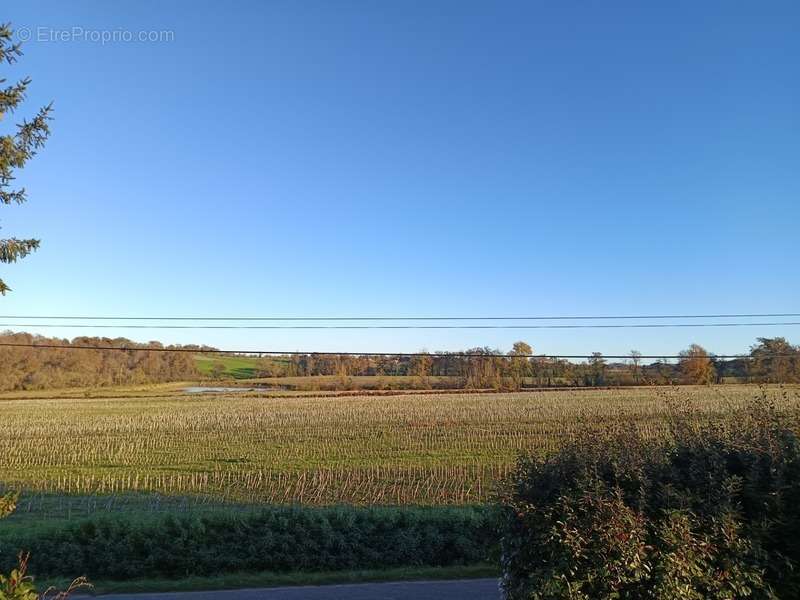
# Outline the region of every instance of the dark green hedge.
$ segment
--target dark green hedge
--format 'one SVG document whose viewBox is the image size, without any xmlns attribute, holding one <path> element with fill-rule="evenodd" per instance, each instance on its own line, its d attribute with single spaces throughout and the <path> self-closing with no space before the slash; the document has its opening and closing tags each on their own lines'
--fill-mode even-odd
<svg viewBox="0 0 800 600">
<path fill-rule="evenodd" d="M 39 577 L 85 575 L 95 579 L 121 579 L 145 577 L 171 577 L 243 571 L 318 571 L 416 566 L 442 566 L 479 563 L 488 559 L 492 543 L 492 512 L 488 509 L 468 507 L 446 508 L 269 507 L 257 512 L 220 512 L 198 515 L 164 515 L 156 517 L 101 517 L 56 525 L 0 531 L 0 573 L 14 567 L 17 552 L 22 549 L 31 553 L 30 570 Z"/>
</svg>

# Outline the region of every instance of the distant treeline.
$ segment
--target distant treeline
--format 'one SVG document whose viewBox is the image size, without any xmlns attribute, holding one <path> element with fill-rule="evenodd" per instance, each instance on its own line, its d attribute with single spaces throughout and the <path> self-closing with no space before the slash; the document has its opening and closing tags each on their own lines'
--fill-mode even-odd
<svg viewBox="0 0 800 600">
<path fill-rule="evenodd" d="M 783 338 L 758 338 L 748 357 L 726 360 L 718 359 L 696 344 L 681 352 L 679 360 L 659 360 L 645 364 L 638 351 L 631 351 L 630 358 L 610 362 L 597 352 L 584 362 L 546 358 L 528 358 L 534 350 L 524 342 L 517 342 L 508 354 L 488 347 L 471 348 L 461 353 L 432 353 L 413 356 L 391 355 L 376 356 L 313 354 L 287 356 L 280 359 L 269 359 L 261 373 L 262 377 L 337 376 L 345 383 L 347 378 L 361 376 L 387 377 L 392 376 L 414 377 L 418 387 L 450 387 L 506 389 L 520 389 L 526 387 L 650 385 L 685 383 L 694 384 L 717 383 L 725 381 L 787 383 L 800 383 L 800 349 L 790 344 Z"/>
<path fill-rule="evenodd" d="M 165 348 L 162 344 L 155 342 L 140 344 L 124 338 L 77 337 L 71 341 L 57 338 L 50 338 L 23 333 L 0 333 L 0 344 L 35 344 L 59 347 L 52 348 L 0 347 L 0 391 L 45 389 L 49 388 L 154 383 L 198 378 L 198 374 L 192 354 L 184 352 L 150 352 L 142 351 L 68 350 L 69 346 L 86 346 L 106 348 L 122 347 L 131 348 Z"/>
<path fill-rule="evenodd" d="M 528 387 L 656 385 L 681 383 L 698 384 L 727 382 L 800 383 L 800 348 L 778 338 L 758 338 L 747 357 L 722 361 L 696 343 L 680 353 L 678 360 L 662 360 L 646 363 L 639 352 L 632 350 L 628 358 L 609 361 L 598 352 L 583 362 L 550 358 L 530 358 L 534 349 L 526 342 L 517 342 L 509 353 L 487 347 L 472 348 L 458 353 L 437 352 L 414 355 L 355 355 L 305 354 L 258 359 L 252 356 L 260 377 L 292 377 L 335 376 L 339 382 L 337 389 L 360 387 L 350 378 L 368 376 L 388 382 L 390 377 L 405 376 L 404 387 L 516 390 Z M 0 335 L 0 391 L 154 383 L 200 379 L 193 350 L 213 353 L 214 349 L 207 346 L 164 346 L 158 342 L 139 343 L 123 338 L 80 337 L 70 340 L 7 332 Z M 134 349 L 129 351 L 69 350 L 70 346 Z M 57 347 L 52 348 L 2 347 L 3 343 L 32 344 Z M 223 377 L 221 362 L 218 370 L 212 369 L 212 377 Z M 145 350 L 165 348 L 176 352 L 149 352 Z"/>
</svg>

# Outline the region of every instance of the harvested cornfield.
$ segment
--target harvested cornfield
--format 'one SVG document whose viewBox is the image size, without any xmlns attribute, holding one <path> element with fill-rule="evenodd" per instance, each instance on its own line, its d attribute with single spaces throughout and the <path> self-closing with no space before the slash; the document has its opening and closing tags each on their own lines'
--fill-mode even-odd
<svg viewBox="0 0 800 600">
<path fill-rule="evenodd" d="M 482 503 L 490 498 L 496 482 L 508 473 L 520 451 L 550 453 L 566 439 L 587 428 L 606 429 L 624 423 L 651 437 L 664 434 L 671 403 L 690 403 L 698 414 L 713 418 L 764 392 L 755 386 L 731 385 L 712 387 L 651 388 L 482 394 L 419 394 L 373 397 L 272 397 L 253 392 L 241 394 L 166 395 L 156 387 L 151 397 L 139 391 L 137 397 L 0 398 L 0 482 L 5 487 L 78 495 L 145 492 L 249 503 L 360 504 L 414 504 L 437 505 Z M 798 401 L 797 388 L 773 388 L 766 391 L 779 407 L 794 408 Z"/>
</svg>

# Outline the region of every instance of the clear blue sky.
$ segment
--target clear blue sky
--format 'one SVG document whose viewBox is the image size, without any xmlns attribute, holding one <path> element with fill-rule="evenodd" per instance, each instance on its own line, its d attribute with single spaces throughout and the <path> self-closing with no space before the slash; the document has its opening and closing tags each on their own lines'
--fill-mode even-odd
<svg viewBox="0 0 800 600">
<path fill-rule="evenodd" d="M 250 315 L 507 315 L 799 311 L 797 226 L 800 221 L 800 4 L 793 2 L 288 2 L 37 1 L 8 3 L 1 17 L 32 33 L 22 61 L 2 76 L 34 78 L 24 117 L 40 104 L 55 100 L 54 133 L 45 151 L 19 175 L 31 198 L 25 207 L 0 208 L 2 234 L 41 237 L 40 252 L 1 273 L 15 291 L 0 301 L 3 314 Z M 408 351 L 490 345 L 508 349 L 515 339 L 526 339 L 540 352 L 672 353 L 696 341 L 719 353 L 745 351 L 756 335 L 783 335 L 798 343 L 800 327 L 754 329 L 594 331 L 154 332 L 97 331 L 168 342 L 204 342 L 230 348 Z M 174 40 L 161 42 L 92 42 L 93 31 L 173 31 Z M 45 332 L 69 337 L 92 332 L 66 329 Z"/>
</svg>

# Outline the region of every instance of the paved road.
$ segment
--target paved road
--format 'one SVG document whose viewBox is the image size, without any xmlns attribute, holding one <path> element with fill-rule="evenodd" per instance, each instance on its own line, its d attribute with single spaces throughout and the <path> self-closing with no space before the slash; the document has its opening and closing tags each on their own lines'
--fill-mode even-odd
<svg viewBox="0 0 800 600">
<path fill-rule="evenodd" d="M 118 594 L 102 596 L 102 600 L 499 600 L 500 596 L 497 579 L 474 579 L 469 580 L 400 582 L 309 586 L 200 592 L 137 594 Z"/>
</svg>

